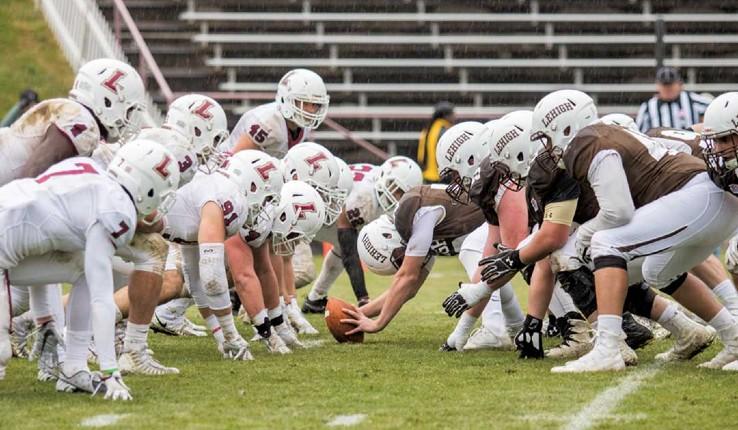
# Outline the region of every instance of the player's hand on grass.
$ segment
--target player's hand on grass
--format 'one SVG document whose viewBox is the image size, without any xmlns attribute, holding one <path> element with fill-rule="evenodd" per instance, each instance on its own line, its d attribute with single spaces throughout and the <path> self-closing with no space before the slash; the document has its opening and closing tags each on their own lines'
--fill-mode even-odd
<svg viewBox="0 0 738 430">
<path fill-rule="evenodd" d="M 341 319 L 341 323 L 351 324 L 356 326 L 355 328 L 345 333 L 348 336 L 359 332 L 372 333 L 380 331 L 380 329 L 377 325 L 376 321 L 366 316 L 356 307 L 350 308 L 342 308 L 345 314 L 352 318 Z"/>
<path fill-rule="evenodd" d="M 483 267 L 481 274 L 482 280 L 489 284 L 507 275 L 514 274 L 527 266 L 520 259 L 518 250 L 509 249 L 501 245 L 496 245 L 500 253 L 484 258 L 479 261 L 479 266 Z"/>
<path fill-rule="evenodd" d="M 105 394 L 104 398 L 115 401 L 120 400 L 127 401 L 132 399 L 129 388 L 125 384 L 122 379 L 120 372 L 116 371 L 102 380 L 105 385 Z"/>
<path fill-rule="evenodd" d="M 488 297 L 491 293 L 490 289 L 482 282 L 478 283 L 460 283 L 458 290 L 446 298 L 442 305 L 448 316 L 460 317 L 462 313 L 470 307 L 475 305 L 486 297 Z"/>
</svg>

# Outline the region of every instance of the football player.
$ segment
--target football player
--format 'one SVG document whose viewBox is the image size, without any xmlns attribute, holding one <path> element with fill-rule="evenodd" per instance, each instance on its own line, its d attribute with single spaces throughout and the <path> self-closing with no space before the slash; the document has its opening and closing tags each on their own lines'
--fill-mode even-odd
<svg viewBox="0 0 738 430">
<path fill-rule="evenodd" d="M 368 302 L 369 297 L 365 287 L 364 276 L 358 260 L 357 246 L 358 230 L 384 213 L 389 215 L 397 200 L 408 190 L 422 184 L 422 172 L 414 161 L 405 156 L 393 156 L 378 167 L 368 164 L 353 164 L 348 166 L 353 178 L 353 185 L 335 225 L 327 227 L 319 233 L 318 238 L 334 244 L 332 250 L 326 255 L 318 277 L 301 308 L 304 313 L 324 313 L 329 289 L 345 268 L 360 307 Z M 384 207 L 391 208 L 386 212 Z"/>
<path fill-rule="evenodd" d="M 3 224 L 1 257 L 5 284 L 29 285 L 52 282 L 70 282 L 74 284 L 69 300 L 65 361 L 58 372 L 57 391 L 85 390 L 93 393 L 105 391 L 105 398 L 116 400 L 130 400 L 131 396 L 118 371 L 113 342 L 115 311 L 113 299 L 112 258 L 116 251 L 131 241 L 139 222 L 154 222 L 164 214 L 170 203 L 178 180 L 178 171 L 173 165 L 171 152 L 154 142 L 138 140 L 129 143 L 118 153 L 106 171 L 90 158 L 70 158 L 53 166 L 35 179 L 16 180 L 0 189 Z M 87 366 L 88 345 L 94 332 L 102 376 L 92 375 Z M 7 326 L 0 329 L 0 351 L 5 351 Z"/>
<path fill-rule="evenodd" d="M 623 358 L 618 348 L 618 340 L 624 337 L 622 329 L 622 311 L 628 284 L 627 262 L 642 258 L 642 274 L 648 284 L 669 294 L 714 327 L 725 346 L 723 351 L 704 366 L 720 368 L 738 358 L 738 326 L 728 311 L 720 305 L 704 284 L 686 271 L 705 260 L 722 240 L 725 231 L 734 231 L 738 224 L 738 220 L 730 216 L 738 207 L 738 200 L 715 185 L 708 176 L 703 162 L 689 155 L 668 149 L 657 141 L 624 128 L 596 123 L 597 115 L 595 104 L 588 95 L 574 90 L 561 90 L 548 95 L 539 102 L 534 111 L 532 138 L 542 140 L 544 153 L 550 159 L 549 168 L 561 162 L 577 183 L 591 186 L 600 209 L 595 217 L 576 230 L 576 253 L 586 259 L 590 254 L 594 265 L 598 314 L 597 341 L 592 351 L 575 361 L 553 368 L 552 372 L 584 372 L 623 369 Z"/>
</svg>

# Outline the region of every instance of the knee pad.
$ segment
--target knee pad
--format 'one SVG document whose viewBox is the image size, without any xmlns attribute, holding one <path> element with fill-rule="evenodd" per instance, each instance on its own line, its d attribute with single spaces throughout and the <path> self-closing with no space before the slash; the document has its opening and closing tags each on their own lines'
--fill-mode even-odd
<svg viewBox="0 0 738 430">
<path fill-rule="evenodd" d="M 556 278 L 564 291 L 570 295 L 574 303 L 585 316 L 591 315 L 597 308 L 596 296 L 594 290 L 594 276 L 592 272 L 585 267 L 580 267 L 578 270 L 562 272 L 557 273 Z"/>
<path fill-rule="evenodd" d="M 636 315 L 650 319 L 652 306 L 656 296 L 653 290 L 644 283 L 639 283 L 628 288 L 624 306 L 624 310 Z"/>
<path fill-rule="evenodd" d="M 150 272 L 155 274 L 162 275 L 167 260 L 168 250 L 168 244 L 159 233 L 137 233 L 134 237 L 130 245 L 132 252 L 132 260 L 135 270 L 140 271 Z"/>
<path fill-rule="evenodd" d="M 667 294 L 672 295 L 683 285 L 687 278 L 688 274 L 685 272 L 667 284 L 667 285 L 659 289 L 663 292 Z"/>
</svg>

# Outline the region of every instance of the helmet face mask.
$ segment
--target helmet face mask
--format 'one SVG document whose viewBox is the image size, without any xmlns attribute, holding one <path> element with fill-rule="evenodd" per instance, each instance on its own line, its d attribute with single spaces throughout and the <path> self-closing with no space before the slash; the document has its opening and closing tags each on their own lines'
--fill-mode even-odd
<svg viewBox="0 0 738 430">
<path fill-rule="evenodd" d="M 325 207 L 316 190 L 306 183 L 301 181 L 290 181 L 281 189 L 279 205 L 275 208 L 272 229 L 272 248 L 276 255 L 290 255 L 294 253 L 295 246 L 301 242 L 309 242 L 322 227 L 325 216 Z"/>
<path fill-rule="evenodd" d="M 470 192 L 473 178 L 469 177 L 463 177 L 459 175 L 458 171 L 448 168 L 444 168 L 439 174 L 441 181 L 448 184 L 445 190 L 448 195 L 455 201 L 462 204 L 467 205 L 471 202 Z"/>
<path fill-rule="evenodd" d="M 492 129 L 479 122 L 471 121 L 466 121 L 457 124 L 448 129 L 440 138 L 437 145 L 436 160 L 440 170 L 439 175 L 444 183 L 448 184 L 446 191 L 449 196 L 459 203 L 467 205 L 470 201 L 469 193 L 474 175 L 485 156 L 489 155 L 489 144 L 492 133 Z"/>
<path fill-rule="evenodd" d="M 286 178 L 305 182 L 315 189 L 324 205 L 325 225 L 332 225 L 340 215 L 345 197 L 345 191 L 340 190 L 338 186 L 340 175 L 339 165 L 331 152 L 321 145 L 313 142 L 303 142 L 290 149 L 283 160 Z"/>
<path fill-rule="evenodd" d="M 390 213 L 394 210 L 403 194 L 413 188 L 423 184 L 422 173 L 419 166 L 414 161 L 407 157 L 401 156 L 396 156 L 388 159 L 379 167 L 375 183 L 375 197 L 385 213 Z"/>
<path fill-rule="evenodd" d="M 738 195 L 738 131 L 734 130 L 728 130 L 721 133 L 715 133 L 709 138 L 703 137 L 702 141 L 704 146 L 703 157 L 706 163 L 708 172 L 711 178 L 720 188 Z"/>
<path fill-rule="evenodd" d="M 500 185 L 513 192 L 517 192 L 523 189 L 525 185 L 525 179 L 519 173 L 511 171 L 508 166 L 500 162 L 495 162 L 494 168 L 499 172 L 499 181 Z"/>
</svg>

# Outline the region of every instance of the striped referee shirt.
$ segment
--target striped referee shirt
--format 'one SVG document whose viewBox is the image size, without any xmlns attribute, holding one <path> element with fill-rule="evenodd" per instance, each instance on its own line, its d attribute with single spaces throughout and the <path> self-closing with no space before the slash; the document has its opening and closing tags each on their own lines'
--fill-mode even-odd
<svg viewBox="0 0 738 430">
<path fill-rule="evenodd" d="M 680 129 L 688 129 L 694 124 L 700 122 L 703 115 L 710 101 L 709 99 L 693 92 L 686 91 L 682 91 L 677 99 L 673 101 L 662 101 L 656 96 L 641 104 L 636 120 L 636 123 L 641 132 L 646 132 L 653 128 L 664 127 Z"/>
</svg>

